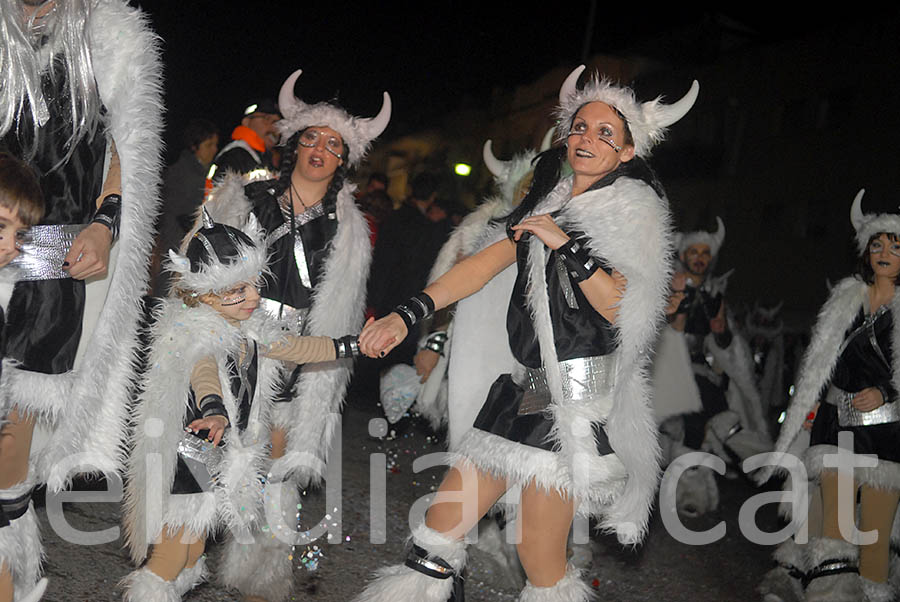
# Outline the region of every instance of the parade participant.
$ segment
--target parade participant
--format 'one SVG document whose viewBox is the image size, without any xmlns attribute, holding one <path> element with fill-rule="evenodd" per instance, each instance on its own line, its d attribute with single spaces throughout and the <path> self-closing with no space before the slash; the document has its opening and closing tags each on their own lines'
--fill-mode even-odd
<svg viewBox="0 0 900 602">
<path fill-rule="evenodd" d="M 215 154 L 207 174 L 210 187 L 224 178 L 228 172 L 234 172 L 247 177 L 251 180 L 256 180 L 271 176 L 271 172 L 274 168 L 271 152 L 277 141 L 277 131 L 275 125 L 280 118 L 278 107 L 269 99 L 262 99 L 249 103 L 244 109 L 240 124 L 232 131 L 231 141 Z"/>
<path fill-rule="evenodd" d="M 799 380 L 774 451 L 787 452 L 814 410 L 809 447 L 803 457 L 809 477 L 817 481 L 821 492 L 822 514 L 821 525 L 810 525 L 810 540 L 805 550 L 790 540 L 775 554 L 781 564 L 792 566 L 797 583 L 802 575 L 806 601 L 866 600 L 876 602 L 895 600 L 897 593 L 888 581 L 890 537 L 900 494 L 900 405 L 896 402 L 900 384 L 900 365 L 894 352 L 899 343 L 894 312 L 900 313 L 900 294 L 896 285 L 900 272 L 900 216 L 893 214 L 863 214 L 861 207 L 863 192 L 859 191 L 850 210 L 860 260 L 858 274 L 836 283 L 820 313 L 800 369 Z M 824 456 L 837 453 L 838 433 L 851 432 L 854 454 L 873 454 L 879 459 L 875 467 L 857 468 L 852 472 L 852 493 L 846 493 L 845 500 L 859 500 L 859 531 L 877 531 L 876 542 L 857 546 L 841 534 L 839 512 L 847 513 L 843 523 L 856 525 L 856 505 L 840 508 L 839 489 L 846 486 L 834 468 L 825 467 Z M 760 477 L 763 481 L 772 473 L 770 468 Z"/>
<path fill-rule="evenodd" d="M 133 377 L 141 294 L 145 290 L 160 171 L 161 77 L 158 42 L 140 11 L 119 0 L 84 0 L 48 1 L 2 0 L 0 58 L 5 74 L 0 93 L 0 146 L 29 163 L 38 176 L 45 201 L 45 215 L 23 247 L 15 288 L 7 291 L 6 358 L 0 386 L 4 392 L 3 418 L 18 429 L 14 454 L 0 449 L 0 464 L 6 482 L 0 486 L 0 503 L 8 520 L 0 529 L 0 556 L 13 577 L 17 599 L 28 595 L 39 577 L 41 552 L 37 523 L 27 501 L 34 484 L 45 482 L 51 492 L 64 488 L 76 472 L 117 473 L 123 464 L 121 441 L 126 431 L 128 396 Z M 42 450 L 31 452 L 32 422 L 53 432 Z"/>
<path fill-rule="evenodd" d="M 150 545 L 154 546 L 146 564 L 124 580 L 127 601 L 176 600 L 205 578 L 204 544 L 206 536 L 223 524 L 234 538 L 248 537 L 254 524 L 262 519 L 262 491 L 269 444 L 268 420 L 282 362 L 311 363 L 351 357 L 357 338 L 303 337 L 286 334 L 277 321 L 259 310 L 258 286 L 266 264 L 265 240 L 253 217 L 240 229 L 214 222 L 204 210 L 202 226 L 187 239 L 182 256 L 171 250 L 169 268 L 176 274 L 172 294 L 157 311 L 150 354 L 136 409 L 136 441 L 130 457 L 125 503 L 127 538 L 134 562 L 144 561 Z M 235 586 L 261 578 L 252 567 L 226 557 L 224 583 Z M 206 204 L 242 202 L 242 184 L 236 179 L 215 189 L 218 197 Z"/>
<path fill-rule="evenodd" d="M 407 335 L 408 327 L 429 313 L 473 293 L 514 261 L 519 268 L 507 315 L 508 336 L 518 366 L 495 382 L 473 426 L 460 443 L 455 462 L 438 491 L 454 501 L 434 500 L 424 522 L 413 529 L 413 545 L 405 564 L 385 568 L 356 600 L 365 602 L 412 599 L 434 602 L 461 600 L 461 574 L 466 558 L 464 536 L 511 485 L 522 485 L 518 521 L 523 535 L 517 549 L 528 579 L 520 601 L 587 601 L 592 593 L 575 568 L 566 566 L 566 543 L 575 512 L 596 517 L 601 527 L 616 533 L 622 544 L 635 545 L 645 536 L 658 475 L 658 447 L 645 373 L 648 350 L 662 316 L 670 275 L 671 234 L 668 207 L 662 190 L 645 160 L 666 129 L 691 109 L 699 89 L 696 82 L 686 97 L 670 107 L 657 101 L 639 104 L 631 90 L 594 77 L 581 91 L 575 87 L 583 65 L 568 76 L 561 90 L 558 133 L 567 146 L 545 152 L 537 162 L 531 190 L 507 220 L 511 236 L 466 259 L 385 318 L 367 325 L 360 338 L 361 350 L 369 356 L 385 354 Z M 567 158 L 574 175 L 560 178 L 560 168 Z"/>
<path fill-rule="evenodd" d="M 278 124 L 283 150 L 279 180 L 254 182 L 245 187 L 253 213 L 267 233 L 268 274 L 260 289 L 262 308 L 279 318 L 297 335 L 338 336 L 360 329 L 365 311 L 365 284 L 372 256 L 366 219 L 355 204 L 355 186 L 348 180 L 349 171 L 359 165 L 374 139 L 386 128 L 391 113 L 390 96 L 384 92 L 382 110 L 372 119 L 356 118 L 334 104 L 322 102 L 308 106 L 293 93 L 301 70 L 296 71 L 284 82 L 278 99 L 283 118 Z M 298 488 L 321 483 L 334 431 L 339 427 L 341 407 L 350 377 L 352 361 L 340 360 L 309 367 L 290 365 L 272 414 L 272 465 L 267 484 L 266 498 L 280 500 L 287 519 L 295 522 Z M 271 600 L 281 599 L 290 592 L 292 568 L 287 538 L 262 538 L 262 546 L 235 546 L 232 557 L 268 576 L 241 588 L 257 587 L 256 594 Z"/>
</svg>

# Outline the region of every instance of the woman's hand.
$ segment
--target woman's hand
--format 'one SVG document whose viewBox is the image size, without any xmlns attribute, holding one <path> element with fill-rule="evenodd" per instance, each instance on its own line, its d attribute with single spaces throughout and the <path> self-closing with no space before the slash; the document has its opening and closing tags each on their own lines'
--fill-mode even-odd
<svg viewBox="0 0 900 602">
<path fill-rule="evenodd" d="M 529 232 L 537 236 L 549 248 L 555 250 L 565 244 L 570 238 L 555 222 L 549 214 L 540 214 L 527 217 L 522 220 L 510 228 L 516 232 L 514 240 L 518 242 L 524 232 Z"/>
<path fill-rule="evenodd" d="M 64 260 L 63 267 L 73 279 L 84 280 L 93 276 L 105 275 L 109 261 L 110 248 L 112 243 L 112 233 L 105 225 L 94 223 L 87 226 L 75 239 Z"/>
<path fill-rule="evenodd" d="M 383 357 L 388 353 L 407 336 L 408 332 L 406 325 L 399 315 L 393 312 L 376 321 L 372 318 L 367 319 L 359 338 L 359 347 L 361 352 L 371 358 L 378 358 Z"/>
<path fill-rule="evenodd" d="M 885 402 L 881 392 L 878 388 L 872 387 L 868 387 L 856 394 L 851 401 L 852 406 L 860 411 L 865 412 L 874 410 L 883 405 Z"/>
<path fill-rule="evenodd" d="M 227 417 L 220 415 L 213 415 L 195 420 L 188 425 L 187 429 L 195 434 L 203 430 L 209 430 L 209 434 L 206 440 L 211 442 L 216 446 L 219 444 L 229 423 Z"/>
</svg>

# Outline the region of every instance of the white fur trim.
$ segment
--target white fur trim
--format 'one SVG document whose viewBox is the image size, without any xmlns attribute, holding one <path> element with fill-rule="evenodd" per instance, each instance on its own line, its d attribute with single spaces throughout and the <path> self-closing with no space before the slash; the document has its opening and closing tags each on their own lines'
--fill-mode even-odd
<svg viewBox="0 0 900 602">
<path fill-rule="evenodd" d="M 142 568 L 129 574 L 120 582 L 120 586 L 124 588 L 125 592 L 123 598 L 124 602 L 180 602 L 181 596 L 176 590 L 174 582 L 166 581 L 147 568 Z"/>
<path fill-rule="evenodd" d="M 521 593 L 518 602 L 588 602 L 595 599 L 594 593 L 589 586 L 581 577 L 581 571 L 569 564 L 565 576 L 552 586 L 546 587 L 536 587 L 529 581 Z"/>
<path fill-rule="evenodd" d="M 183 596 L 194 588 L 208 580 L 209 573 L 206 564 L 206 556 L 202 555 L 193 567 L 185 567 L 179 574 L 174 583 L 176 592 L 179 596 Z"/>
<path fill-rule="evenodd" d="M 41 562 L 44 556 L 40 538 L 39 528 L 33 506 L 29 501 L 29 507 L 25 514 L 19 518 L 10 522 L 9 526 L 0 529 L 0 561 L 10 568 L 13 576 L 14 590 L 20 592 L 32 591 L 41 574 Z M 26 489 L 18 487 L 0 491 L 3 497 L 17 497 L 24 493 Z"/>
<path fill-rule="evenodd" d="M 872 581 L 864 577 L 860 576 L 860 581 L 866 602 L 892 602 L 896 600 L 897 593 L 889 583 L 881 583 Z"/>
<path fill-rule="evenodd" d="M 94 5 L 88 25 L 93 67 L 101 100 L 107 111 L 107 129 L 117 148 L 122 170 L 122 206 L 120 236 L 113 250 L 117 257 L 112 273 L 108 275 L 109 291 L 94 332 L 85 332 L 87 354 L 77 369 L 62 375 L 31 374 L 4 366 L 2 386 L 16 403 L 31 408 L 55 424 L 63 422 L 65 426 L 56 430 L 37 462 L 34 473 L 54 492 L 64 488 L 73 474 L 60 468 L 75 456 L 87 463 L 80 469 L 109 474 L 118 473 L 124 463 L 123 439 L 126 429 L 129 394 L 134 374 L 134 354 L 137 343 L 137 327 L 141 312 L 140 298 L 146 287 L 149 254 L 153 241 L 153 224 L 157 210 L 161 163 L 160 129 L 162 124 L 161 65 L 158 38 L 152 33 L 147 19 L 140 11 L 119 0 L 101 0 Z"/>
<path fill-rule="evenodd" d="M 365 287 L 371 259 L 368 225 L 355 203 L 353 196 L 354 186 L 347 184 L 338 194 L 336 211 L 338 220 L 337 232 L 331 244 L 331 250 L 325 262 L 322 275 L 313 293 L 312 305 L 308 315 L 308 331 L 304 334 L 337 337 L 360 331 L 363 322 L 365 302 Z M 289 411 L 281 410 L 275 418 L 275 426 L 287 430 L 287 452 L 280 462 L 286 472 L 292 472 L 301 484 L 320 482 L 322 475 L 307 459 L 318 458 L 326 462 L 334 432 L 340 421 L 340 413 L 351 372 L 352 362 L 345 359 L 304 366 L 297 383 L 296 392 Z M 298 463 L 288 466 L 286 458 L 296 458 Z"/>
</svg>

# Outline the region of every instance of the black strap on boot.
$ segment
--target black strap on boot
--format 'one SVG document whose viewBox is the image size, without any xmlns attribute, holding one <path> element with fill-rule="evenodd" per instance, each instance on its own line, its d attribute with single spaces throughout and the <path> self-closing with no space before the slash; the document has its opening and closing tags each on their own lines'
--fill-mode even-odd
<svg viewBox="0 0 900 602">
<path fill-rule="evenodd" d="M 844 559 L 829 559 L 822 562 L 806 574 L 802 580 L 803 588 L 806 589 L 812 580 L 822 577 L 844 573 L 859 573 L 858 567 L 851 561 Z"/>
<path fill-rule="evenodd" d="M 24 515 L 28 509 L 32 495 L 33 489 L 29 489 L 27 492 L 15 498 L 0 499 L 0 528 L 9 526 L 12 521 L 17 519 Z"/>
<path fill-rule="evenodd" d="M 407 567 L 430 577 L 443 580 L 452 578 L 454 582 L 451 595 L 447 602 L 465 602 L 464 593 L 464 576 L 460 574 L 446 561 L 440 557 L 429 553 L 420 546 L 413 544 L 404 563 Z"/>
</svg>

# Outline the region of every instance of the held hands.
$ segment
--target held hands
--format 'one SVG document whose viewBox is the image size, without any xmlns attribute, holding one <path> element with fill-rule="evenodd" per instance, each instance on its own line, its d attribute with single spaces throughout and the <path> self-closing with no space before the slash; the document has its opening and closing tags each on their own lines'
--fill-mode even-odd
<svg viewBox="0 0 900 602">
<path fill-rule="evenodd" d="M 207 441 L 211 441 L 215 447 L 219 444 L 229 423 L 227 417 L 220 415 L 213 415 L 195 420 L 188 425 L 185 429 L 196 434 L 200 431 L 208 429 L 209 433 Z"/>
<path fill-rule="evenodd" d="M 367 320 L 359 337 L 360 352 L 371 358 L 382 358 L 401 342 L 408 334 L 407 328 L 400 316 L 393 312 L 376 321 L 371 317 Z"/>
<path fill-rule="evenodd" d="M 84 280 L 93 276 L 105 275 L 108 267 L 110 250 L 112 242 L 112 233 L 105 225 L 94 223 L 89 225 L 77 236 L 64 260 L 63 267 L 73 279 Z"/>
<path fill-rule="evenodd" d="M 540 214 L 527 217 L 523 219 L 517 224 L 510 228 L 515 232 L 514 241 L 519 242 L 523 234 L 526 232 L 536 235 L 548 247 L 554 251 L 569 241 L 569 236 L 561 229 L 556 224 L 552 217 L 548 214 Z"/>
<path fill-rule="evenodd" d="M 881 392 L 878 388 L 872 387 L 868 387 L 857 393 L 851 401 L 852 406 L 860 411 L 865 412 L 874 410 L 883 405 L 885 402 Z"/>
</svg>

